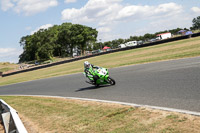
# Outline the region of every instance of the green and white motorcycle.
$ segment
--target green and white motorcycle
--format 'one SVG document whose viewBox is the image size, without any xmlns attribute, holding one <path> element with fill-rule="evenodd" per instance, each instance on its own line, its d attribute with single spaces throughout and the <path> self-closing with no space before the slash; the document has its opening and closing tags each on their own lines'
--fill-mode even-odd
<svg viewBox="0 0 200 133">
<path fill-rule="evenodd" d="M 94 76 L 89 74 L 88 73 L 87 77 L 89 80 L 90 81 L 85 81 L 88 83 L 96 86 L 97 87 L 100 85 L 107 85 L 105 84 L 115 85 L 115 80 L 109 76 L 109 74 L 108 69 L 100 67 L 98 67 L 93 69 L 91 68 L 94 74 L 95 75 L 99 77 L 97 79 L 95 83 L 94 81 Z M 86 76 L 86 75 L 85 71 L 83 74 Z"/>
</svg>

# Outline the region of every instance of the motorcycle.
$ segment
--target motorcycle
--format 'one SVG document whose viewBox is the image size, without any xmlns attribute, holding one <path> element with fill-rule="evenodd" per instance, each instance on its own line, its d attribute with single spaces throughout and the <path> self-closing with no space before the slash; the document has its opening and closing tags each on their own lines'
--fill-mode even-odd
<svg viewBox="0 0 200 133">
<path fill-rule="evenodd" d="M 88 76 L 87 78 L 91 81 L 85 81 L 88 83 L 97 86 L 95 87 L 99 87 L 99 85 L 107 85 L 105 84 L 115 85 L 115 80 L 109 76 L 109 74 L 108 69 L 100 67 L 93 69 L 94 72 L 98 77 L 95 84 L 94 80 L 94 76 L 92 75 L 87 75 Z M 86 73 L 84 72 L 83 74 L 86 76 Z"/>
</svg>

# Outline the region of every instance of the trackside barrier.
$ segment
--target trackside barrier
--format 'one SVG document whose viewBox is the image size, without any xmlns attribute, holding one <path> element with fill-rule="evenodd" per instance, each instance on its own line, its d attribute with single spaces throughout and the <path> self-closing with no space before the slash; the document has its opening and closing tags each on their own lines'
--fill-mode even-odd
<svg viewBox="0 0 200 133">
<path fill-rule="evenodd" d="M 62 61 L 49 64 L 45 65 L 32 68 L 26 69 L 19 71 L 14 72 L 6 74 L 3 74 L 2 77 L 4 77 L 12 75 L 21 73 L 26 72 L 27 72 L 40 69 L 49 67 L 62 64 L 68 63 L 80 60 L 89 58 L 101 55 L 117 52 L 122 51 L 138 48 L 146 47 L 156 45 L 162 44 L 164 43 L 176 41 L 190 38 L 191 37 L 196 37 L 200 36 L 200 32 L 198 33 L 194 33 L 196 34 L 182 36 L 166 39 L 153 42 L 149 43 L 146 43 L 142 45 L 133 46 L 122 48 L 111 50 L 112 51 L 103 52 L 91 55 L 79 57 L 80 58 L 75 58 L 67 60 Z"/>
<path fill-rule="evenodd" d="M 1 120 L 2 120 L 5 131 L 5 133 L 28 133 L 22 122 L 19 117 L 16 110 L 14 109 L 10 106 L 4 101 L 1 98 L 0 100 L 0 106 Z"/>
</svg>

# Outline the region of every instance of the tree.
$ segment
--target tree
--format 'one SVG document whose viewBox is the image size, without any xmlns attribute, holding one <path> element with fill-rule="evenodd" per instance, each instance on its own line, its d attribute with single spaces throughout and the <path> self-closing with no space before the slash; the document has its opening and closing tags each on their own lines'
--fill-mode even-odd
<svg viewBox="0 0 200 133">
<path fill-rule="evenodd" d="M 103 43 L 101 42 L 96 42 L 98 43 L 94 43 L 93 47 L 93 51 L 94 50 L 102 49 L 103 45 Z"/>
<path fill-rule="evenodd" d="M 23 46 L 23 51 L 24 49 L 23 53 L 18 57 L 20 58 L 19 62 L 30 61 L 30 60 L 34 60 L 35 50 L 35 48 L 32 42 L 33 42 L 32 39 L 33 41 L 33 36 L 25 36 L 23 37 L 22 37 L 20 41 L 20 45 Z"/>
<path fill-rule="evenodd" d="M 104 42 L 103 48 L 105 46 L 109 47 L 113 47 L 111 46 L 113 45 L 111 41 L 106 41 L 108 42 Z"/>
<path fill-rule="evenodd" d="M 198 17 L 193 19 L 192 22 L 193 23 L 191 28 L 192 30 L 196 30 L 200 29 L 200 16 L 198 16 Z"/>
<path fill-rule="evenodd" d="M 37 60 L 46 60 L 50 59 L 55 56 L 65 57 L 74 55 L 73 54 L 73 50 L 76 48 L 81 48 L 83 54 L 85 49 L 89 49 L 91 50 L 93 49 L 93 45 L 96 40 L 98 32 L 90 27 L 85 26 L 77 24 L 68 23 L 64 23 L 61 25 L 54 25 L 53 27 L 46 29 L 42 29 L 36 32 L 32 35 L 25 36 L 20 39 L 20 46 L 22 46 L 24 51 L 23 52 L 19 57 L 21 62 Z"/>
<path fill-rule="evenodd" d="M 58 48 L 57 46 L 59 53 L 59 55 L 62 57 L 70 56 L 70 51 L 71 39 L 70 41 L 71 35 L 71 31 L 70 29 L 72 25 L 71 23 L 64 23 L 60 26 L 58 36 L 58 42 L 57 40 Z"/>
<path fill-rule="evenodd" d="M 80 35 L 79 33 L 76 37 L 76 40 L 78 41 L 76 41 L 78 45 L 79 45 L 81 49 L 81 53 L 84 54 L 84 52 L 87 46 L 92 45 L 96 42 L 97 35 L 98 33 L 96 29 L 93 29 L 90 27 L 85 26 L 77 24 L 76 26 L 78 27 Z"/>
<path fill-rule="evenodd" d="M 157 36 L 155 34 L 151 34 L 147 33 L 143 36 L 145 41 L 149 40 L 150 39 L 155 38 Z"/>
<path fill-rule="evenodd" d="M 58 25 L 54 25 L 54 26 L 49 28 L 47 34 L 49 35 L 47 35 L 49 40 L 49 44 L 51 45 L 53 49 L 53 54 L 52 52 L 53 56 L 61 56 L 59 55 L 59 51 L 60 45 L 56 42 L 58 42 L 59 26 Z"/>
<path fill-rule="evenodd" d="M 181 30 L 183 30 L 181 28 L 177 28 L 175 29 L 169 30 L 169 32 L 170 32 L 174 35 L 175 35 Z"/>
<path fill-rule="evenodd" d="M 111 48 L 117 48 L 119 45 L 120 44 L 118 40 L 114 39 L 116 40 L 114 40 L 110 43 L 112 44 Z"/>
</svg>

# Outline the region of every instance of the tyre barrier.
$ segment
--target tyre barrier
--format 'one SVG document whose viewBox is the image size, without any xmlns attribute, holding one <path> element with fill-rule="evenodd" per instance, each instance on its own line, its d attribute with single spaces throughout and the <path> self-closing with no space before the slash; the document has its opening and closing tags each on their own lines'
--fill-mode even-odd
<svg viewBox="0 0 200 133">
<path fill-rule="evenodd" d="M 4 127 L 5 133 L 28 133 L 22 122 L 19 117 L 17 111 L 7 104 L 6 102 L 1 99 L 0 100 L 0 107 L 1 119 L 0 119 L 2 122 Z"/>
<path fill-rule="evenodd" d="M 67 60 L 62 61 L 49 64 L 47 64 L 45 65 L 32 68 L 26 69 L 19 71 L 14 72 L 5 74 L 2 74 L 2 77 L 4 77 L 16 74 L 27 72 L 40 69 L 49 67 L 62 64 L 68 63 L 80 60 L 89 58 L 101 55 L 117 52 L 133 49 L 137 48 L 141 48 L 150 46 L 157 45 L 170 42 L 186 39 L 193 37 L 197 37 L 200 36 L 200 31 L 199 33 L 195 33 L 191 35 L 186 35 L 172 38 L 160 40 L 158 41 L 147 43 L 141 45 L 133 46 L 122 48 L 120 48 L 109 51 L 98 53 L 86 56 L 84 56 L 80 57 Z"/>
</svg>

